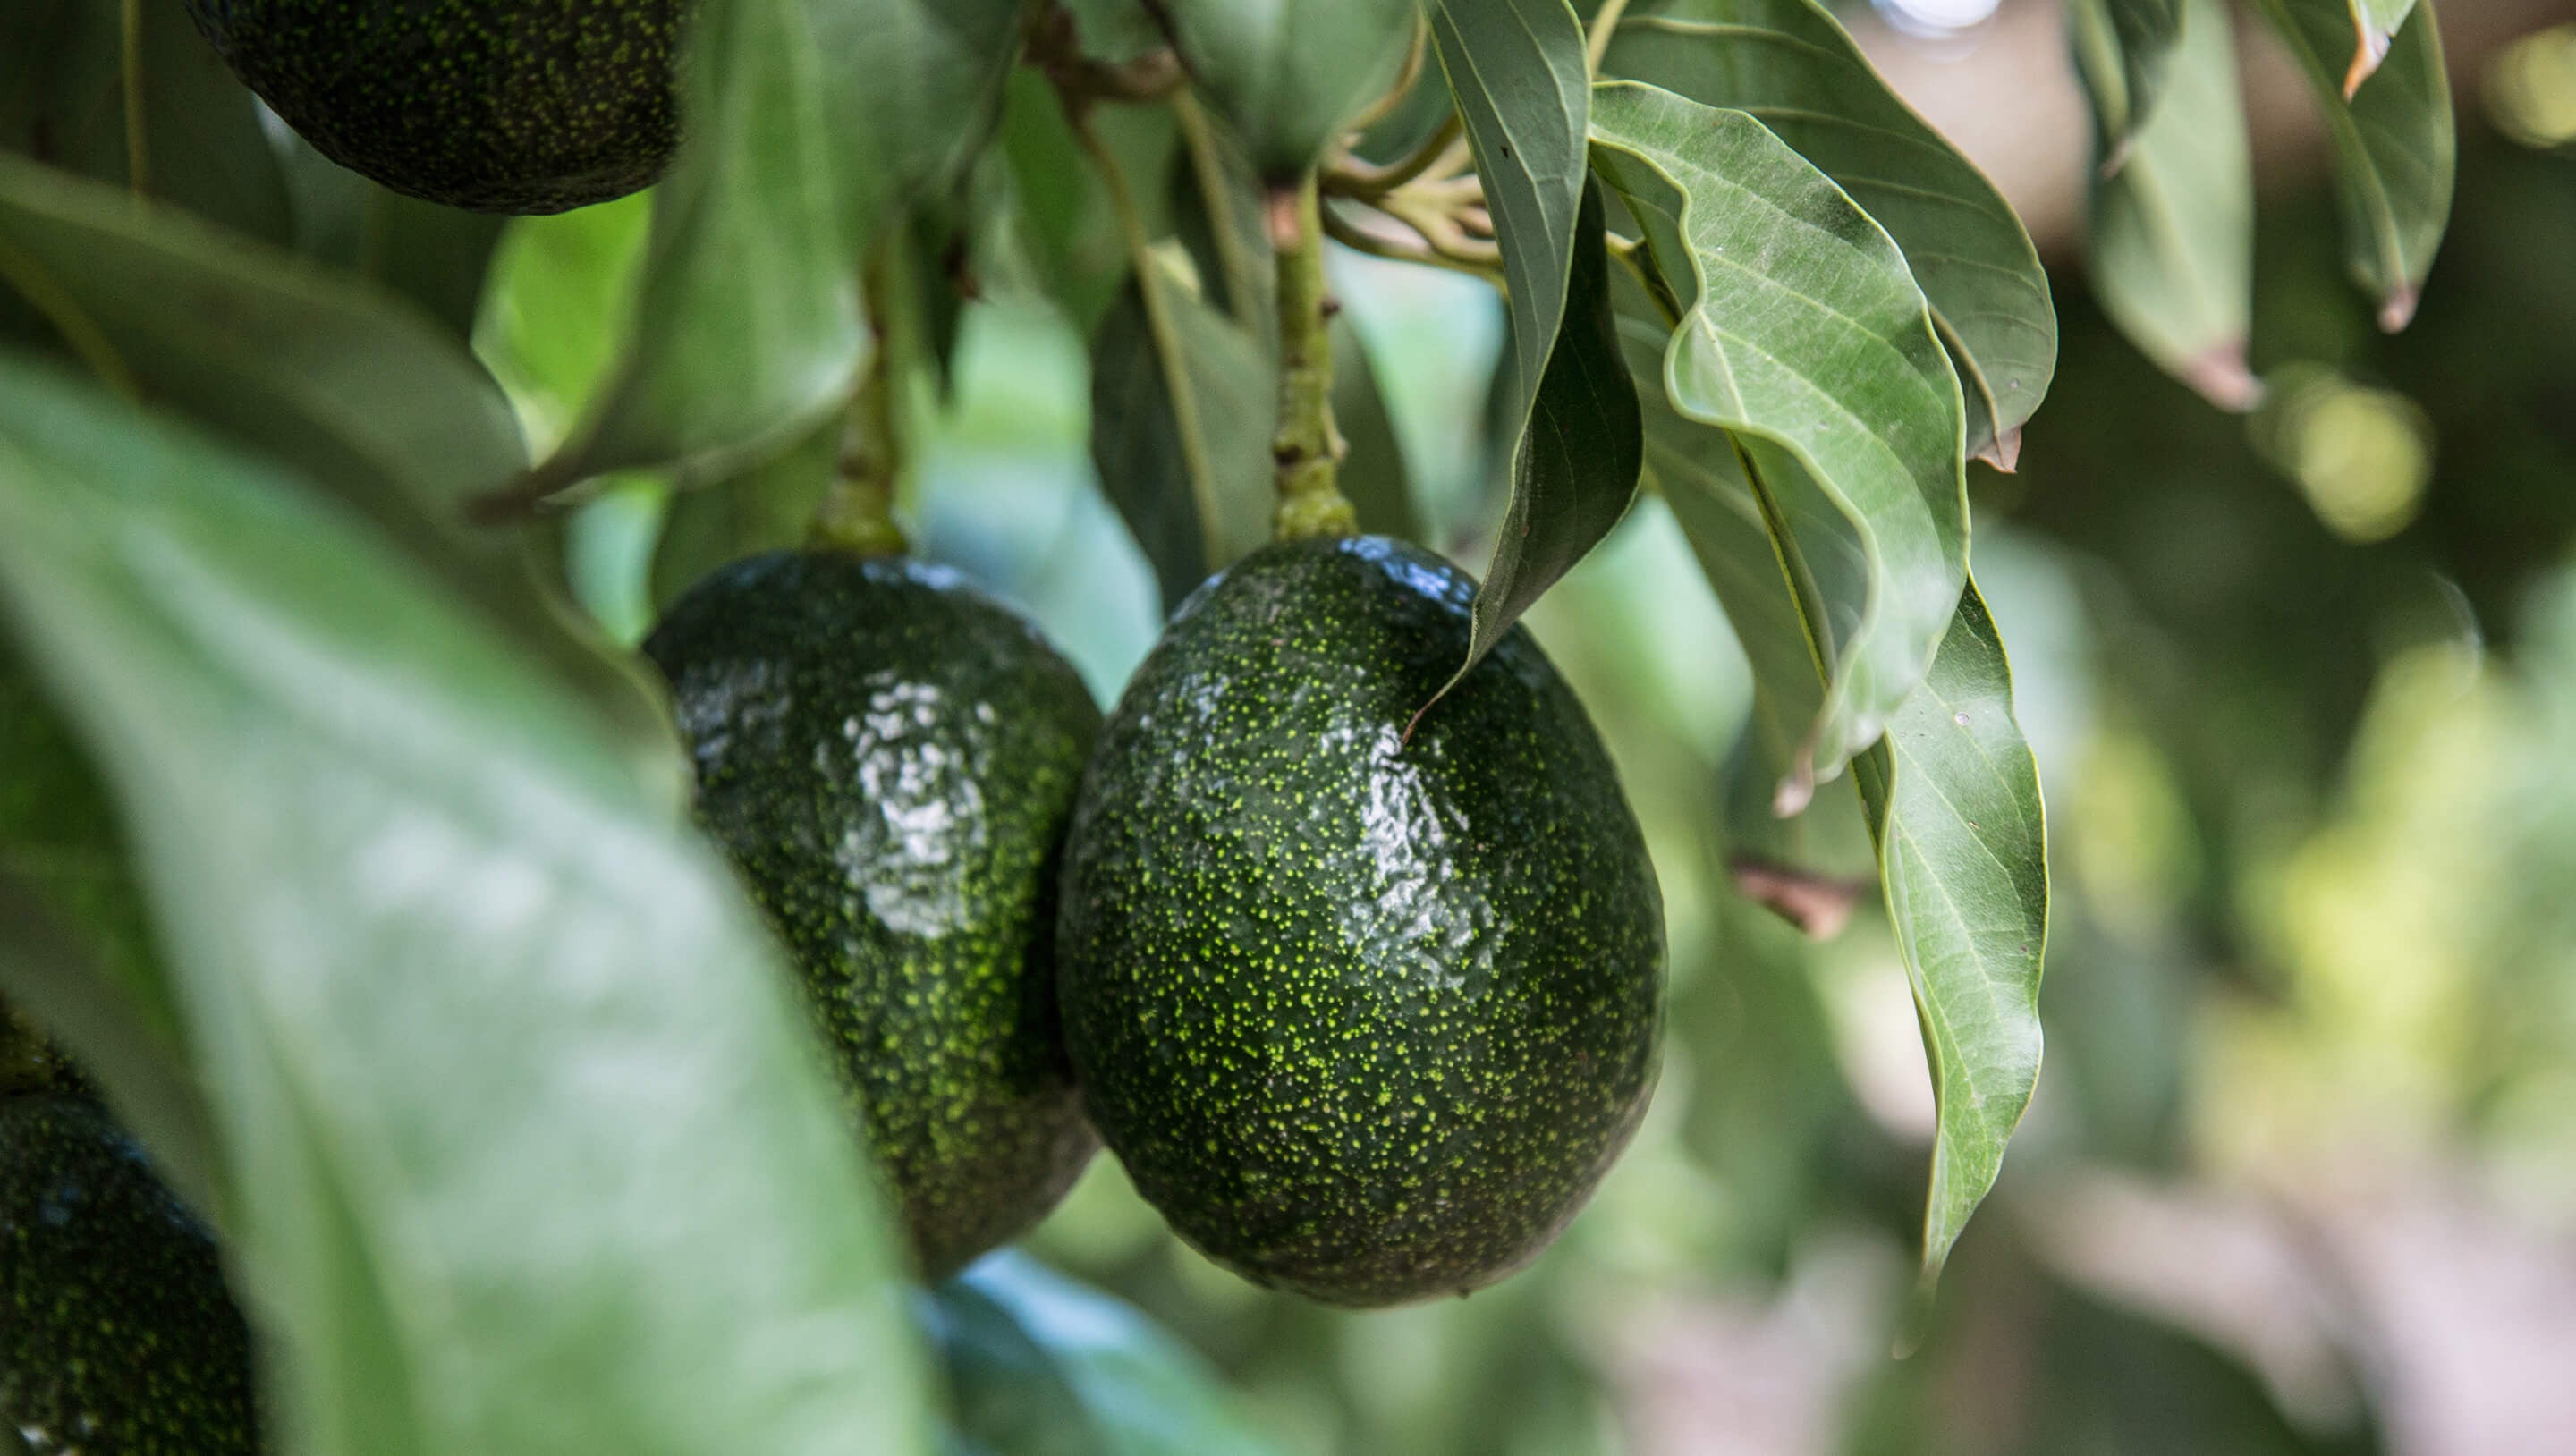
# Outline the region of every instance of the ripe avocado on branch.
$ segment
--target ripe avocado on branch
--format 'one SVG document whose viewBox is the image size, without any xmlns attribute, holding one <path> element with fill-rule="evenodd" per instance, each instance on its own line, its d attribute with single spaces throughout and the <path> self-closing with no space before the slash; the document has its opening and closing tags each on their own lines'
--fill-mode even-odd
<svg viewBox="0 0 2576 1456">
<path fill-rule="evenodd" d="M 1071 807 L 1101 719 L 1085 683 L 1029 623 L 944 569 L 903 559 L 816 550 L 757 555 L 710 576 L 677 601 L 645 646 L 673 686 L 680 725 L 695 758 L 698 819 L 732 859 L 789 948 L 899 1199 L 922 1272 L 935 1280 L 1028 1229 L 1063 1196 L 1095 1150 L 1060 1043 L 1052 950 L 1057 866 Z"/>
<path fill-rule="evenodd" d="M 1466 656 L 1472 581 L 1436 556 L 1380 537 L 1285 541 L 1248 556 L 1186 600 L 1110 716 L 1075 813 L 1064 882 L 1058 949 L 1067 1042 L 1093 1123 L 1145 1195 L 1196 1248 L 1258 1283 L 1349 1306 L 1374 1306 L 1474 1290 L 1535 1258 L 1570 1221 L 1641 1120 L 1658 1068 L 1664 953 L 1661 895 L 1637 824 L 1587 714 L 1526 631 L 1516 627 L 1412 732 L 1406 725 Z"/>
<path fill-rule="evenodd" d="M 679 135 L 673 66 L 686 0 L 185 0 L 199 28 L 245 84 L 321 153 L 398 192 L 472 210 L 524 214 L 551 213 L 624 196 L 659 178 Z"/>
<path fill-rule="evenodd" d="M 0 1100 L 0 1418 L 36 1456 L 248 1456 L 258 1450 L 249 1332 L 224 1283 L 214 1242 L 190 1214 L 159 1182 L 140 1151 L 98 1107 L 84 1099 L 48 1092 Z"/>
</svg>

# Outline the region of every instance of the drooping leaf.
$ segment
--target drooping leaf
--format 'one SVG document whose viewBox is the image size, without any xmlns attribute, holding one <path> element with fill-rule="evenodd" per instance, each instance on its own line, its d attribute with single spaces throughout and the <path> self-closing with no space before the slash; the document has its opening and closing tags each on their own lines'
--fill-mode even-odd
<svg viewBox="0 0 2576 1456">
<path fill-rule="evenodd" d="M 2414 0 L 2347 0 L 2355 35 L 2355 46 L 2342 81 L 2342 94 L 2349 100 L 2385 59 L 2395 36 L 2414 9 Z"/>
<path fill-rule="evenodd" d="M 1268 181 L 1289 182 L 1314 166 L 1337 136 L 1398 80 L 1416 36 L 1418 0 L 1147 0 L 1207 101 L 1240 138 L 1257 171 Z"/>
<path fill-rule="evenodd" d="M 0 618 L 98 759 L 135 851 L 225 1151 L 232 1249 L 271 1349 L 271 1399 L 298 1452 L 440 1453 L 921 1451 L 923 1414 L 880 1208 L 779 956 L 724 866 L 624 775 L 583 713 L 372 532 L 268 470 L 19 362 L 0 362 Z"/>
<path fill-rule="evenodd" d="M 1155 278 L 1131 282 L 1093 340 L 1091 447 L 1103 487 L 1153 568 L 1168 611 L 1214 571 L 1268 540 L 1272 468 L 1269 443 L 1276 414 L 1270 361 L 1255 337 L 1213 308 L 1158 258 Z M 1171 327 L 1170 340 L 1160 340 L 1137 282 L 1157 287 Z"/>
<path fill-rule="evenodd" d="M 1593 108 L 1594 167 L 1626 201 L 1676 327 L 1664 362 L 1664 394 L 1683 417 L 1732 431 L 1773 514 L 1811 513 L 1842 542 L 1807 562 L 1826 610 L 1819 650 L 1831 669 L 1824 701 L 1778 798 L 1784 814 L 1804 805 L 1814 786 L 1879 737 L 1928 667 L 1965 579 L 1966 531 L 1960 392 L 1895 243 L 1833 183 L 1745 112 L 1709 108 L 1650 86 L 1618 81 L 1597 87 Z"/>
<path fill-rule="evenodd" d="M 2423 3 L 2395 37 L 2370 82 L 2346 98 L 2339 63 L 2352 39 L 2354 11 L 2342 0 L 2255 0 L 2258 8 L 2309 77 L 2334 147 L 2336 193 L 2348 268 L 2356 282 L 2377 302 L 2381 328 L 2398 332 L 2410 320 L 2447 224 L 2455 176 L 2455 125 L 2434 8 Z"/>
<path fill-rule="evenodd" d="M 1362 531 L 1412 541 L 1423 540 L 1424 529 L 1412 486 L 1411 473 L 1374 367 L 1356 327 L 1342 313 L 1331 324 L 1335 364 L 1333 410 L 1337 426 L 1349 447 L 1338 472 L 1338 484 L 1353 506 Z"/>
<path fill-rule="evenodd" d="M 2028 1107 L 2039 1073 L 2043 1034 L 2037 1004 L 2049 917 L 2044 815 L 2035 760 L 2014 717 L 2010 668 L 1992 622 L 1971 580 L 1923 687 L 1900 709 L 1883 742 L 1854 761 L 1854 773 L 1878 847 L 1883 891 L 1913 989 L 1936 1097 L 1938 1124 L 1923 1232 L 1924 1279 L 1936 1280 L 1948 1252 L 1998 1176 L 2007 1143 Z"/>
<path fill-rule="evenodd" d="M 147 4 L 136 7 L 141 75 L 144 190 L 150 197 L 264 241 L 285 243 L 290 237 L 290 208 L 277 153 L 263 133 L 254 99 L 201 37 L 180 4 Z M 122 21 L 119 0 L 17 0 L 0 11 L 0 148 L 125 189 L 132 182 L 122 63 Z"/>
<path fill-rule="evenodd" d="M 1565 0 L 1444 0 L 1433 16 L 1433 33 L 1474 154 L 1504 263 L 1509 329 L 1500 420 L 1511 448 L 1511 499 L 1477 602 L 1466 672 L 1533 603 L 1613 528 L 1634 497 L 1639 447 L 1634 394 L 1618 356 L 1608 310 L 1602 200 L 1586 179 L 1589 98 L 1583 27 Z"/>
<path fill-rule="evenodd" d="M 989 1257 L 924 1300 L 924 1318 L 946 1365 L 959 1443 L 970 1456 L 1266 1456 L 1279 1449 L 1235 1410 L 1207 1364 L 1127 1305 L 1057 1274 L 1024 1255 L 1006 1252 Z"/>
<path fill-rule="evenodd" d="M 2166 70 L 2166 105 L 2137 134 L 2122 167 L 2094 182 L 2088 260 L 2093 288 L 2106 313 L 2144 354 L 2224 409 L 2248 409 L 2260 393 L 2244 359 L 2252 306 L 2253 197 L 2251 171 L 2230 14 L 2217 0 L 2186 0 L 2190 20 Z"/>
<path fill-rule="evenodd" d="M 1648 82 L 1706 105 L 1746 110 L 1828 176 L 1896 240 L 1926 300 L 1965 391 L 1968 452 L 2008 469 L 2017 455 L 2019 430 L 2042 402 L 2054 370 L 2058 340 L 2046 276 L 2020 221 L 1988 180 L 1886 87 L 1833 18 L 1815 0 L 1648 0 L 1628 11 L 1604 59 L 1604 75 Z"/>
<path fill-rule="evenodd" d="M 465 503 L 506 483 L 526 461 L 518 429 L 500 392 L 455 338 L 377 292 L 167 209 L 134 209 L 119 192 L 0 156 L 0 252 L 55 302 L 85 363 L 125 388 L 288 464 L 362 512 L 511 625 L 519 639 L 582 685 L 632 745 L 631 764 L 676 798 L 669 733 L 653 689 L 538 588 L 509 535 L 466 526 Z"/>
<path fill-rule="evenodd" d="M 2103 152 L 2101 171 L 2114 174 L 2126 161 L 2131 141 L 2156 113 L 2163 96 L 2169 58 L 2186 25 L 2186 5 L 2180 0 L 2068 0 L 2069 39 L 2077 74 L 2091 103 Z"/>
<path fill-rule="evenodd" d="M 990 133 L 1019 38 L 1020 0 L 708 0 L 695 11 L 684 70 L 686 138 L 670 175 L 659 187 L 632 335 L 614 380 L 572 441 L 542 465 L 526 489 L 535 494 L 612 470 L 675 467 L 718 473 L 773 455 L 845 398 L 870 342 L 858 286 L 862 254 L 891 232 L 906 202 L 926 186 L 956 177 Z"/>
<path fill-rule="evenodd" d="M 650 594 L 655 609 L 665 608 L 704 575 L 744 556 L 801 544 L 833 479 L 845 432 L 845 420 L 830 415 L 803 439 L 776 458 L 727 479 L 702 483 L 673 494 L 656 544 L 650 572 Z"/>
<path fill-rule="evenodd" d="M 439 205 L 396 193 L 327 158 L 300 137 L 289 133 L 281 144 L 281 161 L 294 222 L 292 244 L 297 253 L 367 277 L 416 304 L 460 339 L 471 339 L 489 266 L 509 218 Z"/>
</svg>

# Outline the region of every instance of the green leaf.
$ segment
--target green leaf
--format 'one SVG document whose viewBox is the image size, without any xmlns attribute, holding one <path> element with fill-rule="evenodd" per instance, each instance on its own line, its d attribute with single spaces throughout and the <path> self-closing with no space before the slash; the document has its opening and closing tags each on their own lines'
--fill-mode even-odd
<svg viewBox="0 0 2576 1456">
<path fill-rule="evenodd" d="M 628 742 L 630 765 L 678 802 L 679 764 L 656 690 L 538 586 L 511 535 L 467 527 L 464 504 L 508 481 L 525 463 L 519 430 L 499 389 L 453 337 L 372 289 L 165 209 L 135 209 L 120 192 L 0 156 L 0 280 L 47 304 L 93 370 L 125 392 L 195 419 L 230 439 L 274 457 L 359 510 L 510 625 L 523 643 L 583 686 Z"/>
<path fill-rule="evenodd" d="M 1808 567 L 1826 611 L 1819 650 L 1832 669 L 1824 701 L 1778 794 L 1781 813 L 1796 812 L 1820 782 L 1877 739 L 1922 677 L 1951 616 L 1965 572 L 1966 524 L 1960 392 L 1901 253 L 1853 200 L 1745 112 L 1712 109 L 1637 82 L 1600 84 L 1593 100 L 1594 166 L 1628 204 L 1676 325 L 1663 368 L 1664 394 L 1682 416 L 1734 432 L 1780 537 L 1808 516 L 1836 545 L 1810 553 Z"/>
<path fill-rule="evenodd" d="M 145 189 L 151 197 L 264 241 L 285 243 L 291 234 L 290 207 L 277 153 L 263 132 L 255 100 L 204 41 L 180 4 L 138 5 Z M 131 179 L 122 59 L 122 21 L 119 0 L 17 0 L 0 10 L 0 148 L 125 189 Z"/>
<path fill-rule="evenodd" d="M 2380 327 L 2394 333 L 2409 323 L 2447 224 L 2454 189 L 2455 124 L 2434 9 L 2429 3 L 2418 6 L 2412 23 L 2399 31 L 2369 83 L 2346 97 L 2335 62 L 2352 36 L 2352 12 L 2342 0 L 2256 0 L 2256 5 L 2311 80 L 2333 143 L 2337 200 L 2349 273 L 2377 301 Z"/>
<path fill-rule="evenodd" d="M 2355 36 L 2355 48 L 2342 82 L 2342 94 L 2349 100 L 2385 60 L 2394 38 L 2414 9 L 2415 0 L 2347 0 Z"/>
<path fill-rule="evenodd" d="M 267 470 L 18 363 L 0 362 L 0 616 L 91 748 L 123 812 L 212 1102 L 236 1204 L 228 1230 L 252 1309 L 272 1343 L 271 1399 L 298 1452 L 444 1453 L 920 1451 L 917 1358 L 903 1328 L 882 1211 L 783 964 L 725 865 L 634 786 L 580 710 L 371 532 Z"/>
<path fill-rule="evenodd" d="M 1924 1225 L 1924 1278 L 1933 1281 L 1969 1218 L 1997 1179 L 2007 1143 L 2027 1109 L 2041 1067 L 2042 1031 L 2037 1002 L 2049 918 L 2044 816 L 2035 761 L 2014 717 L 2010 668 L 1990 617 L 1970 580 L 1924 686 L 1900 710 L 1882 743 L 1855 761 L 1855 776 L 1878 847 L 1882 887 L 1914 994 L 1938 1106 L 1938 1125 Z"/>
<path fill-rule="evenodd" d="M 2068 0 L 2069 41 L 2078 75 L 2091 102 L 2104 155 L 2103 173 L 2116 173 L 2125 162 L 2132 139 L 2159 112 L 2172 52 L 2186 28 L 2185 0 Z"/>
<path fill-rule="evenodd" d="M 2224 409 L 2249 409 L 2261 392 L 2244 358 L 2252 308 L 2253 188 L 2230 14 L 2219 0 L 2188 0 L 2190 19 L 2166 73 L 2167 104 L 2138 132 L 2123 166 L 2093 184 L 2088 260 L 2093 290 L 2114 323 L 2149 358 Z"/>
<path fill-rule="evenodd" d="M 1207 1364 L 1127 1305 L 1057 1274 L 1022 1254 L 995 1254 L 932 1293 L 923 1313 L 946 1363 L 961 1443 L 976 1456 L 1269 1456 L 1281 1449 L 1239 1415 Z"/>
<path fill-rule="evenodd" d="M 1011 80 L 998 148 L 1008 166 L 1016 234 L 1028 256 L 1037 286 L 1066 313 L 1076 329 L 1086 337 L 1093 333 L 1116 301 L 1130 271 L 1128 247 L 1108 191 L 1066 119 L 1052 85 L 1034 68 L 1021 68 Z M 1176 140 L 1171 111 L 1161 107 L 1100 107 L 1091 112 L 1091 124 L 1128 179 L 1162 178 L 1170 171 Z M 1149 236 L 1168 232 L 1163 189 L 1138 185 L 1136 198 Z"/>
<path fill-rule="evenodd" d="M 1511 499 L 1474 609 L 1474 629 L 1461 678 L 1536 600 L 1615 527 L 1633 499 L 1639 470 L 1637 408 L 1609 318 L 1602 198 L 1586 179 L 1589 102 L 1583 28 L 1566 0 L 1444 0 L 1432 22 L 1440 59 L 1475 156 L 1504 263 L 1509 330 L 1501 421 L 1511 444 Z"/>
<path fill-rule="evenodd" d="M 829 415 L 802 440 L 776 458 L 730 478 L 672 494 L 651 562 L 650 591 L 655 609 L 665 608 L 705 575 L 743 556 L 802 544 L 832 481 L 846 430 L 843 418 Z"/>
<path fill-rule="evenodd" d="M 1104 490 L 1152 566 L 1168 611 L 1216 570 L 1268 540 L 1271 499 L 1271 431 L 1276 412 L 1271 361 L 1254 335 L 1220 313 L 1157 256 L 1154 278 L 1132 281 L 1092 342 L 1092 453 Z M 1158 339 L 1139 284 L 1156 287 L 1172 328 L 1168 339 Z"/>
<path fill-rule="evenodd" d="M 1398 81 L 1420 23 L 1418 0 L 1147 0 L 1211 107 L 1231 125 L 1264 180 L 1288 183 L 1314 166 L 1340 134 Z"/>
<path fill-rule="evenodd" d="M 1992 184 L 1886 87 L 1833 18 L 1813 0 L 1671 0 L 1629 10 L 1605 57 L 1603 75 L 1649 82 L 1704 104 L 1747 110 L 1840 187 L 1901 246 L 1965 391 L 1968 452 L 2008 469 L 2018 454 L 2019 432 L 2047 392 L 2057 356 L 2056 326 L 2045 273 L 2020 222 Z"/>
<path fill-rule="evenodd" d="M 439 205 L 396 193 L 324 157 L 301 137 L 290 134 L 282 144 L 284 175 L 294 217 L 293 246 L 300 254 L 364 276 L 414 302 L 461 340 L 472 338 L 489 267 L 509 218 Z"/>
<path fill-rule="evenodd" d="M 720 475 L 776 453 L 844 399 L 870 343 L 860 293 L 861 257 L 890 233 L 906 203 L 924 188 L 957 177 L 990 133 L 1019 37 L 1020 0 L 708 0 L 696 10 L 684 73 L 687 141 L 658 195 L 632 335 L 616 375 L 581 430 L 528 482 L 527 493 L 540 494 L 610 470 L 675 467 Z"/>
<path fill-rule="evenodd" d="M 1335 368 L 1332 412 L 1349 448 L 1337 474 L 1340 489 L 1352 503 L 1362 531 L 1420 542 L 1425 530 L 1414 497 L 1410 469 L 1373 364 L 1356 327 L 1344 313 L 1335 317 L 1331 326 Z"/>
</svg>

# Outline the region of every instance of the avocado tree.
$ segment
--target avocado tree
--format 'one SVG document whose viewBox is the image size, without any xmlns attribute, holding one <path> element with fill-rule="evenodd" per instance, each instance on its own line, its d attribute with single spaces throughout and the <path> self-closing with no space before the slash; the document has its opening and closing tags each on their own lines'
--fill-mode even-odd
<svg viewBox="0 0 2576 1456">
<path fill-rule="evenodd" d="M 2059 331 L 2039 253 L 1994 185 L 1892 92 L 1819 0 L 189 0 L 10 0 L 0 14 L 0 997 L 0 1436 L 36 1451 L 565 1452 L 1269 1449 L 1177 1344 L 1122 1308 L 1011 1255 L 912 1296 L 1041 1220 L 1102 1140 L 1192 1245 L 1260 1284 L 1354 1306 L 1469 1292 L 1511 1275 L 1565 1228 L 1645 1114 L 1666 1023 L 1658 875 L 1591 720 L 1520 620 L 1650 493 L 1678 524 L 1754 682 L 1725 797 L 1739 892 L 1820 933 L 1874 880 L 1911 988 L 1938 1124 L 1918 1199 L 1921 1315 L 2038 1083 L 2049 883 L 2039 777 L 1971 551 L 1970 475 L 2011 471 L 2055 371 Z M 1091 460 L 1173 623 L 1106 720 L 1036 625 L 909 552 L 902 521 L 978 309 L 1043 305 L 1088 347 Z M 2215 0 L 2072 0 L 2069 51 L 2095 112 L 2088 258 L 2102 308 L 2150 360 L 2225 409 L 2251 405 L 2252 201 L 2230 13 Z M 2354 307 L 2407 324 L 2451 205 L 2452 112 L 2430 4 L 2257 0 L 2323 111 Z M 1505 337 L 1485 391 L 1492 506 L 1471 538 L 1432 540 L 1336 277 L 1357 255 L 1472 277 L 1500 293 Z M 25 1337 L 67 1257 L 9 1237 L 88 1185 L 157 1280 L 88 1271 L 137 1361 Z M 591 548 L 608 528 L 644 539 L 609 569 Z M 644 650 L 609 599 L 664 617 Z"/>
</svg>

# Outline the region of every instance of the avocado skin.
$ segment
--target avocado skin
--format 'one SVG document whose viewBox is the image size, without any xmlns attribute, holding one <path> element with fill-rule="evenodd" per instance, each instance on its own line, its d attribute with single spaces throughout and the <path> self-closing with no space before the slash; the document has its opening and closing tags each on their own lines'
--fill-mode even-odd
<svg viewBox="0 0 2576 1456">
<path fill-rule="evenodd" d="M 143 1154 L 95 1104 L 48 1093 L 0 1101 L 0 1420 L 18 1429 L 33 1456 L 245 1456 L 258 1450 L 249 1333 L 228 1293 L 212 1238 L 154 1176 Z"/>
<path fill-rule="evenodd" d="M 242 81 L 322 154 L 398 192 L 466 209 L 517 214 L 551 213 L 627 195 L 659 178 L 679 136 L 673 68 L 685 0 L 186 0 L 190 16 Z"/>
<path fill-rule="evenodd" d="M 1381 537 L 1273 544 L 1204 585 L 1184 603 L 1110 715 L 1074 815 L 1063 892 L 1058 951 L 1067 1040 L 1091 1119 L 1144 1195 L 1194 1247 L 1255 1282 L 1347 1306 L 1375 1306 L 1470 1290 L 1502 1278 L 1540 1253 L 1585 1201 L 1644 1113 L 1659 1062 L 1664 948 L 1660 894 L 1642 837 L 1588 716 L 1525 630 L 1516 628 L 1402 740 L 1408 722 L 1466 658 L 1472 581 L 1438 557 Z"/>
<path fill-rule="evenodd" d="M 1028 622 L 938 566 L 817 551 L 758 555 L 717 572 L 682 596 L 645 646 L 671 683 L 697 772 L 699 820 L 733 859 L 795 958 L 901 1204 L 921 1271 L 935 1281 L 1030 1228 L 1065 1194 L 1095 1150 L 1060 1042 L 1052 954 L 1056 870 L 1074 796 L 1101 718 L 1085 684 Z"/>
</svg>

